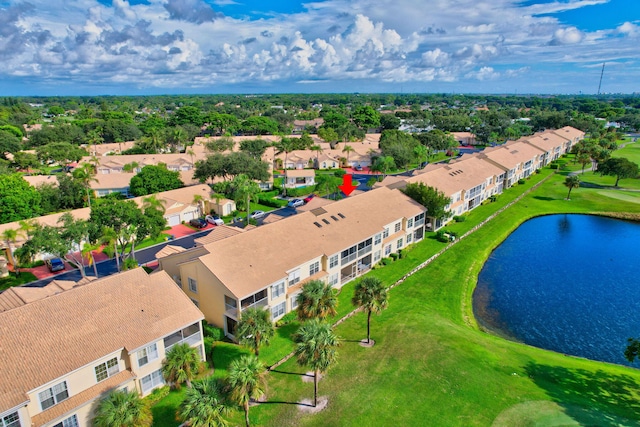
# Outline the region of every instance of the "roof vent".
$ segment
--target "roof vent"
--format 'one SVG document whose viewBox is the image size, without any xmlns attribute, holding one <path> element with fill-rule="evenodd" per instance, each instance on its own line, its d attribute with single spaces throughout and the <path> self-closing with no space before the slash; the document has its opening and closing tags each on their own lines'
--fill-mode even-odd
<svg viewBox="0 0 640 427">
<path fill-rule="evenodd" d="M 336 214 L 341 218 L 343 219 L 347 218 L 341 213 Z"/>
<path fill-rule="evenodd" d="M 327 219 L 323 218 L 322 220 L 325 224 L 329 225 L 330 223 Z"/>
<path fill-rule="evenodd" d="M 319 216 L 323 214 L 326 214 L 327 212 L 324 208 L 320 207 L 321 208 L 316 208 L 309 211 L 312 213 L 316 216 Z"/>
<path fill-rule="evenodd" d="M 322 228 L 322 225 L 319 223 L 318 222 L 314 222 L 314 226 L 315 224 L 318 228 Z"/>
<path fill-rule="evenodd" d="M 336 217 L 337 216 L 331 215 L 331 217 L 334 221 L 338 221 L 338 218 Z"/>
</svg>

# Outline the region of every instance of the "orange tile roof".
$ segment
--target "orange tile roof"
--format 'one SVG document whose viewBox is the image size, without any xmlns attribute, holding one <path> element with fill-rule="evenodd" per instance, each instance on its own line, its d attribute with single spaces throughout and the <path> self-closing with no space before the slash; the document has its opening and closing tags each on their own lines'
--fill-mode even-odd
<svg viewBox="0 0 640 427">
<path fill-rule="evenodd" d="M 76 287 L 0 313 L 0 359 L 4 365 L 0 377 L 0 413 L 27 401 L 26 393 L 111 353 L 123 348 L 131 351 L 201 319 L 203 315 L 165 272 L 160 272 L 150 277 L 141 267 Z"/>
</svg>

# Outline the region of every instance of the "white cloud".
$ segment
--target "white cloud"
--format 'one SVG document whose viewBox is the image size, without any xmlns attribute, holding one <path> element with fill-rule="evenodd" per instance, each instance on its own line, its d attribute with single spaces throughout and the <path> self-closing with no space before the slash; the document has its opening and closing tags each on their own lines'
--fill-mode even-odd
<svg viewBox="0 0 640 427">
<path fill-rule="evenodd" d="M 574 44 L 578 43 L 582 40 L 584 36 L 581 31 L 574 27 L 569 27 L 567 28 L 560 28 L 555 31 L 552 39 L 550 43 L 552 45 L 561 45 Z"/>
<path fill-rule="evenodd" d="M 481 81 L 488 80 L 494 80 L 500 78 L 500 73 L 496 72 L 492 67 L 485 66 L 476 71 L 471 72 L 466 75 L 466 77 L 476 79 Z"/>
</svg>

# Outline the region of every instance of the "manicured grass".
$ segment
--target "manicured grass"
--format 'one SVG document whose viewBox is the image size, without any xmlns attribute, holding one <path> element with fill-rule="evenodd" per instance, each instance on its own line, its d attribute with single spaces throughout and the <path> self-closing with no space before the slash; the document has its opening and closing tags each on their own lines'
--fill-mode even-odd
<svg viewBox="0 0 640 427">
<path fill-rule="evenodd" d="M 613 157 L 624 157 L 631 161 L 632 161 L 640 165 L 640 142 L 628 142 L 625 147 L 614 151 L 612 154 Z"/>
<path fill-rule="evenodd" d="M 8 277 L 0 278 L 0 291 L 5 290 L 11 287 L 17 286 L 37 280 L 37 277 L 33 274 L 29 272 L 22 272 L 17 276 L 11 272 Z"/>
<path fill-rule="evenodd" d="M 390 292 L 390 308 L 372 319 L 372 337 L 377 343 L 372 349 L 361 348 L 356 342 L 366 335 L 365 315 L 360 313 L 337 327 L 336 331 L 343 339 L 338 362 L 320 383 L 319 393 L 329 397 L 329 407 L 316 415 L 301 415 L 293 404 L 265 404 L 252 409 L 252 419 L 262 425 L 438 425 L 455 426 L 526 425 L 638 425 L 640 371 L 629 368 L 565 356 L 501 339 L 478 330 L 472 315 L 471 297 L 478 273 L 492 249 L 523 221 L 534 216 L 550 213 L 610 211 L 628 212 L 640 216 L 640 205 L 601 195 L 604 190 L 581 188 L 574 190 L 571 201 L 567 201 L 563 174 L 558 174 L 522 200 L 467 238 L 459 242 L 433 263 Z M 297 403 L 313 395 L 313 384 L 302 382 L 299 374 L 307 371 L 291 360 L 269 375 L 269 401 Z M 426 239 L 408 252 L 407 257 L 373 272 L 389 284 L 442 244 L 431 239 Z M 470 214 L 466 222 L 451 225 L 461 230 L 473 227 L 483 209 L 485 214 L 515 196 L 517 188 L 502 195 L 497 202 L 480 207 Z M 523 188 L 542 178 L 545 173 L 532 177 Z"/>
<path fill-rule="evenodd" d="M 176 419 L 176 412 L 184 398 L 185 389 L 184 387 L 179 390 L 171 390 L 168 395 L 152 406 L 153 423 L 153 427 L 177 427 L 182 423 Z"/>
</svg>

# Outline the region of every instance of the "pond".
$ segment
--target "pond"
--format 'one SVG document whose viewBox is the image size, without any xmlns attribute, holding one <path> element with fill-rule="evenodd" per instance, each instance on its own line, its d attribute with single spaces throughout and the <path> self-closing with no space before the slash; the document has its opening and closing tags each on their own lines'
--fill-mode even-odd
<svg viewBox="0 0 640 427">
<path fill-rule="evenodd" d="M 596 360 L 629 365 L 623 355 L 629 337 L 640 337 L 640 224 L 631 222 L 589 215 L 551 215 L 532 219 L 524 223 L 494 250 L 481 271 L 473 297 L 474 314 L 480 325 L 496 334 L 537 347 Z"/>
</svg>

